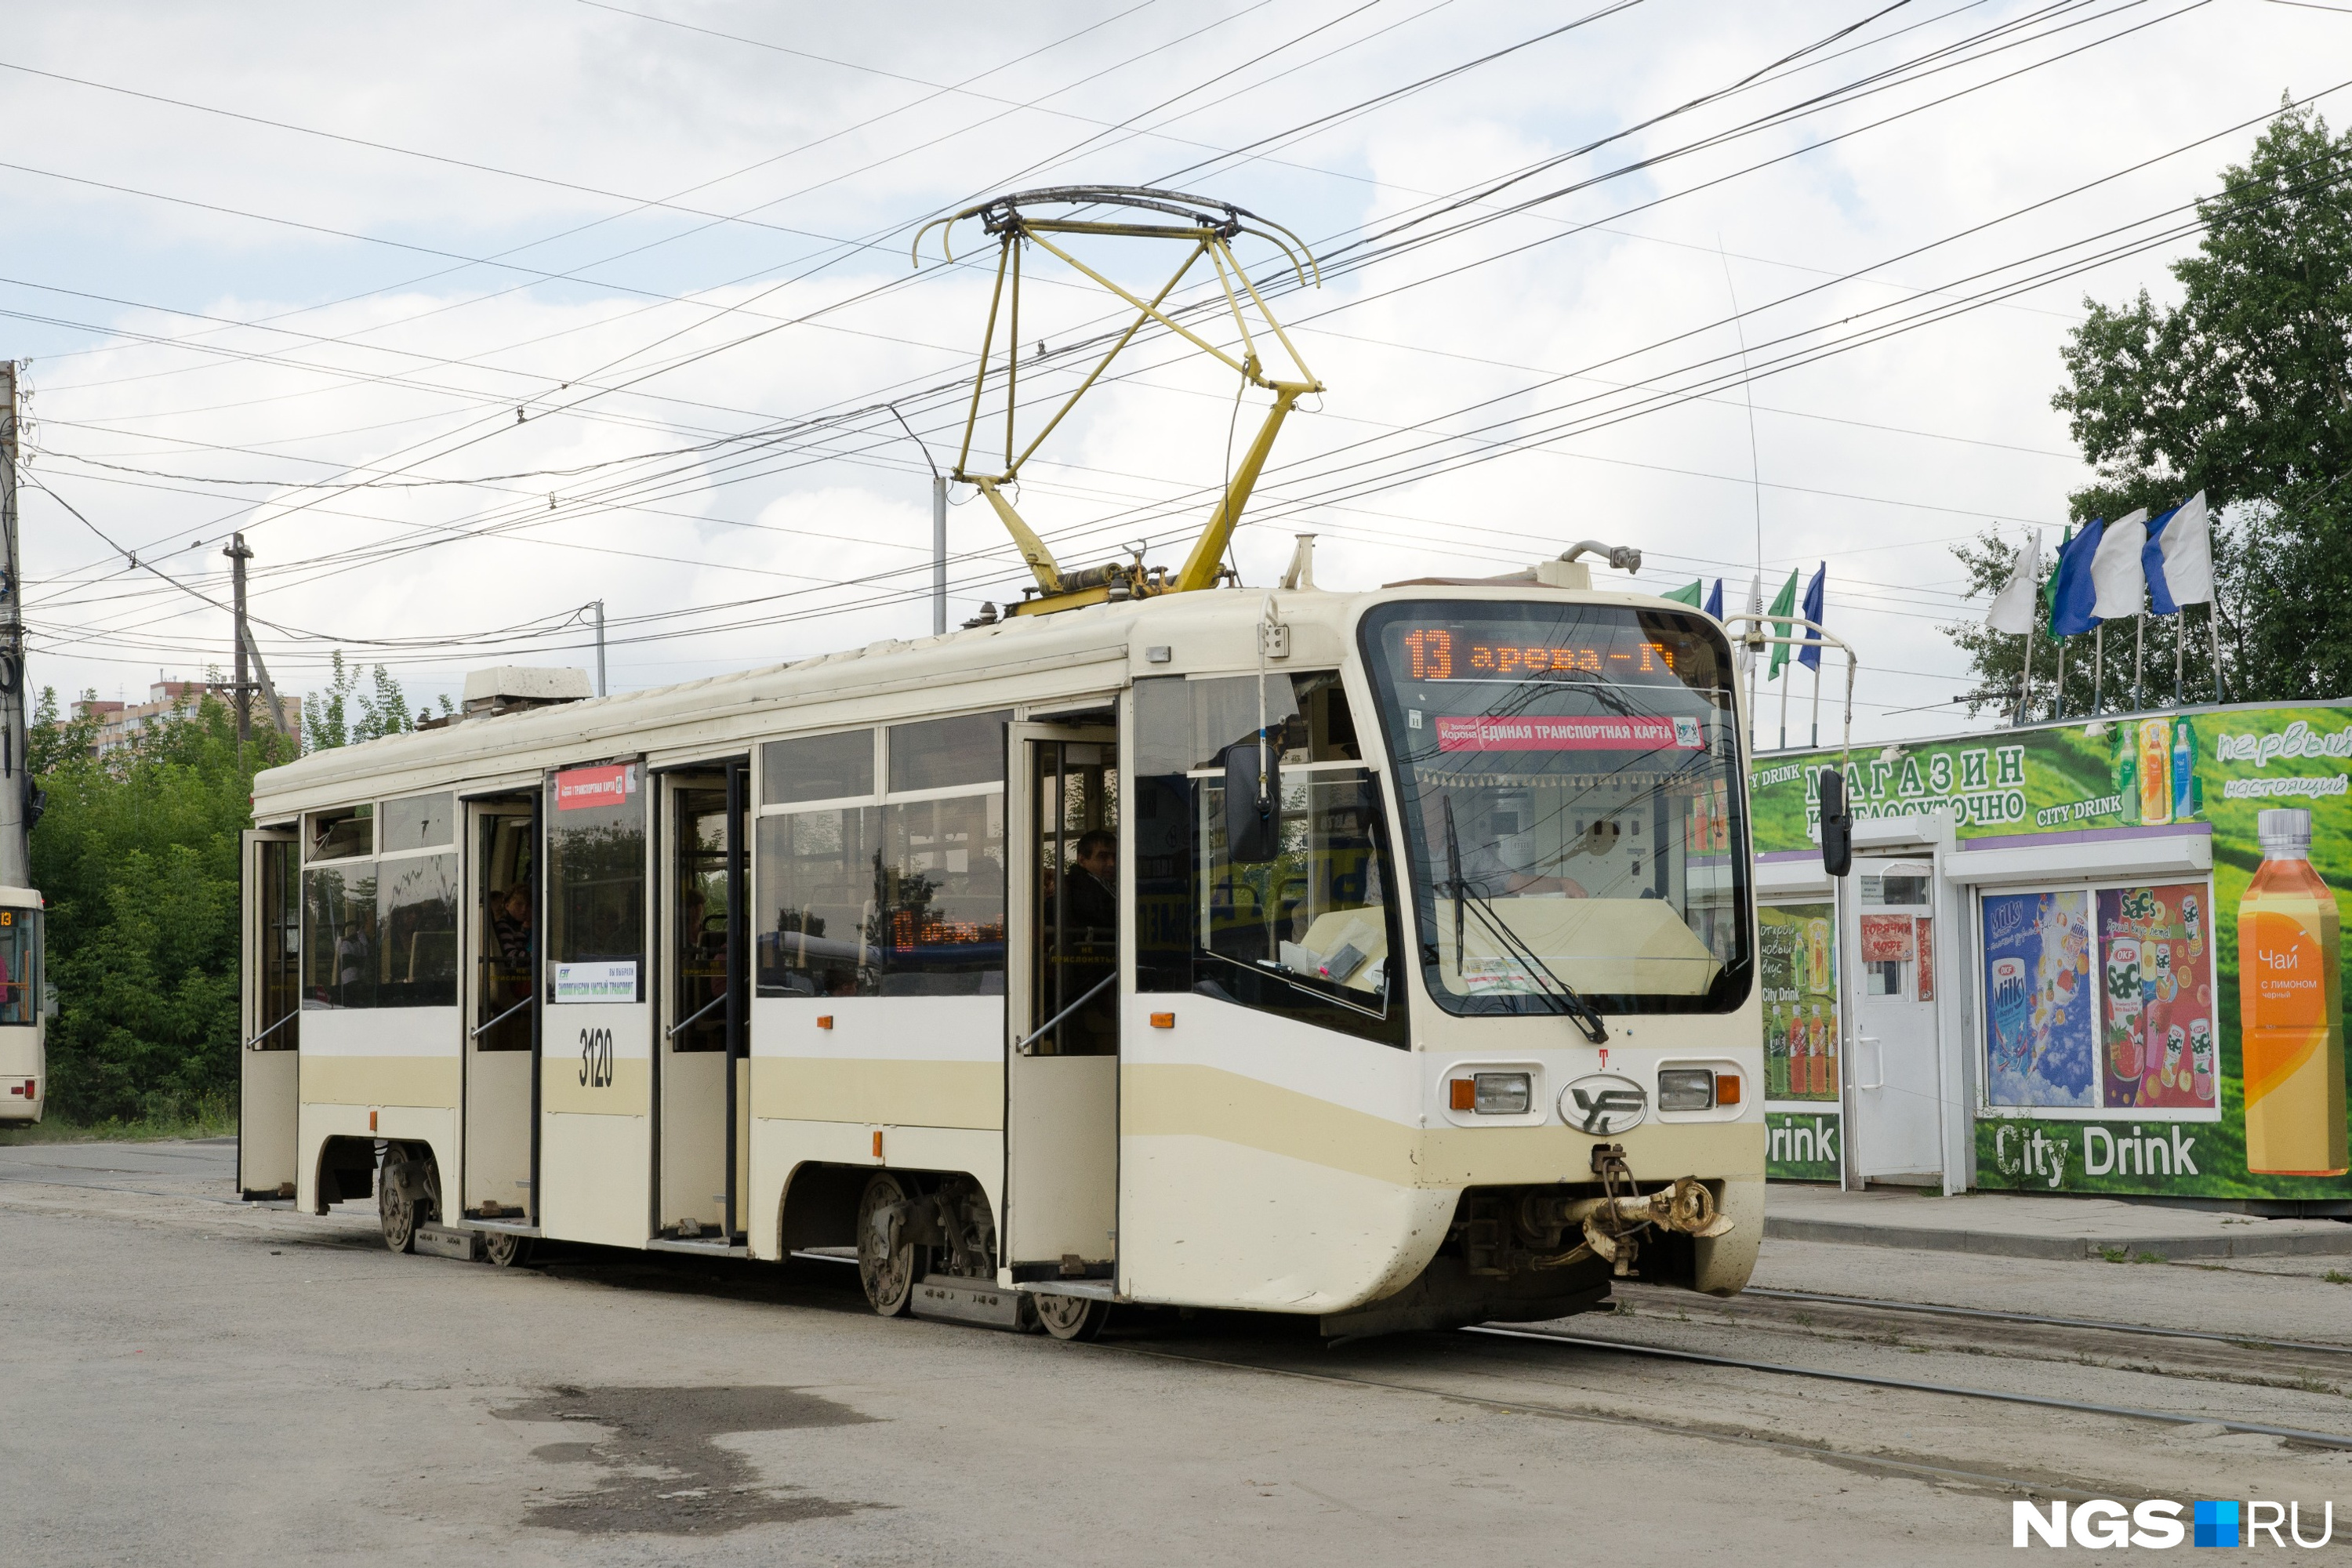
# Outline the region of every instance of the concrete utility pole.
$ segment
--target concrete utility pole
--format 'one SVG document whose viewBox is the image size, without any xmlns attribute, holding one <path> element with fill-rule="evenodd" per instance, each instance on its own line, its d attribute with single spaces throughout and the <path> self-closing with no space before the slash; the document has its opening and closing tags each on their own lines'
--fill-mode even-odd
<svg viewBox="0 0 2352 1568">
<path fill-rule="evenodd" d="M 933 530 L 932 602 L 934 635 L 943 635 L 947 629 L 947 595 L 946 578 L 948 483 L 946 477 L 935 475 L 933 486 Z"/>
<path fill-rule="evenodd" d="M 232 561 L 234 641 L 234 695 L 240 768 L 251 731 L 251 699 L 252 691 L 247 652 L 249 638 L 247 612 L 247 563 L 254 553 L 245 543 L 241 531 L 234 535 L 232 544 L 222 552 Z M 278 726 L 273 713 L 273 729 Z"/>
<path fill-rule="evenodd" d="M 19 426 L 16 371 L 14 362 L 0 362 L 0 552 L 5 553 L 0 574 L 0 884 L 21 888 L 30 886 L 28 805 L 32 788 L 27 767 L 28 733 L 23 633 L 16 470 Z"/>
<path fill-rule="evenodd" d="M 600 698 L 606 695 L 606 671 L 604 600 L 593 601 L 595 640 L 595 693 Z"/>
</svg>

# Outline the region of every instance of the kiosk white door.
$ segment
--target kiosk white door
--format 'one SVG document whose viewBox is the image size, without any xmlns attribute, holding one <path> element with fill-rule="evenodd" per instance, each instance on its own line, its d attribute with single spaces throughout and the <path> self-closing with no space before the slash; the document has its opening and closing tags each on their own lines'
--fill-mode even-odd
<svg viewBox="0 0 2352 1568">
<path fill-rule="evenodd" d="M 299 982 L 299 892 L 296 835 L 283 830 L 247 830 L 243 836 L 243 942 L 244 959 L 238 1152 L 238 1192 L 253 1198 L 293 1197 L 298 1171 Z"/>
<path fill-rule="evenodd" d="M 1116 836 L 1118 789 L 1116 731 L 1016 722 L 1009 727 L 1006 1167 L 1003 1257 L 1017 1277 L 1108 1278 L 1116 1254 L 1118 1026 L 1120 1011 L 1117 892 L 1125 877 L 1114 868 L 1099 878 L 1101 835 Z"/>
<path fill-rule="evenodd" d="M 1845 951 L 1855 958 L 1849 970 L 1853 1024 L 1850 1033 L 1848 1155 L 1853 1173 L 1864 1179 L 1910 1178 L 1940 1183 L 1943 1171 L 1938 1014 L 1935 952 L 1941 937 L 1933 916 L 1934 864 L 1930 858 L 1857 858 L 1853 866 Z"/>
</svg>

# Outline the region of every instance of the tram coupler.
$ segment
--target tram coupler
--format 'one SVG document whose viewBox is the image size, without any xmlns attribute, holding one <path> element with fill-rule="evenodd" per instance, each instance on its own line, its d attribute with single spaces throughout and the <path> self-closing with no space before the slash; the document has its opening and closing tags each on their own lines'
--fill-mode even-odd
<svg viewBox="0 0 2352 1568">
<path fill-rule="evenodd" d="M 1696 1177 L 1685 1175 L 1645 1195 L 1638 1192 L 1621 1144 L 1597 1144 L 1592 1150 L 1592 1172 L 1601 1179 L 1605 1196 L 1574 1198 L 1557 1192 L 1533 1191 L 1521 1199 L 1520 1225 L 1525 1234 L 1557 1236 L 1572 1227 L 1580 1231 L 1583 1242 L 1564 1253 L 1536 1260 L 1538 1268 L 1563 1268 L 1594 1256 L 1609 1263 L 1615 1277 L 1629 1277 L 1639 1250 L 1641 1232 L 1651 1228 L 1707 1239 L 1727 1234 L 1737 1223 L 1720 1212 L 1713 1191 Z"/>
</svg>

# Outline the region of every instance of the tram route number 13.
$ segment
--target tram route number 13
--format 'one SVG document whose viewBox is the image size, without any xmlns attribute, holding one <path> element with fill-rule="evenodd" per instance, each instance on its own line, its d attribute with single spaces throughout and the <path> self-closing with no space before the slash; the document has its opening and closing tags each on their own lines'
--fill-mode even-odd
<svg viewBox="0 0 2352 1568">
<path fill-rule="evenodd" d="M 581 1066 L 579 1081 L 583 1087 L 610 1087 L 614 1079 L 614 1055 L 613 1034 L 610 1028 L 583 1028 L 580 1032 Z"/>
</svg>

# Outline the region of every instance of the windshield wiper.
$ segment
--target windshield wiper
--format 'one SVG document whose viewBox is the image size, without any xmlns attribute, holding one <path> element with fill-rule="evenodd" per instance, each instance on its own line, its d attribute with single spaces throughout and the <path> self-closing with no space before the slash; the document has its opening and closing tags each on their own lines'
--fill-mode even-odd
<svg viewBox="0 0 2352 1568">
<path fill-rule="evenodd" d="M 1454 902 L 1456 972 L 1463 970 L 1465 956 L 1464 943 L 1465 906 L 1474 912 L 1511 958 L 1531 976 L 1538 976 L 1553 989 L 1537 993 L 1555 1005 L 1555 1011 L 1574 1020 L 1590 1043 L 1601 1045 L 1609 1038 L 1603 1015 L 1576 990 L 1556 975 L 1527 942 L 1493 909 L 1484 894 L 1471 892 L 1462 874 L 1459 847 L 1450 795 L 1442 796 L 1447 865 L 1447 883 Z"/>
</svg>

